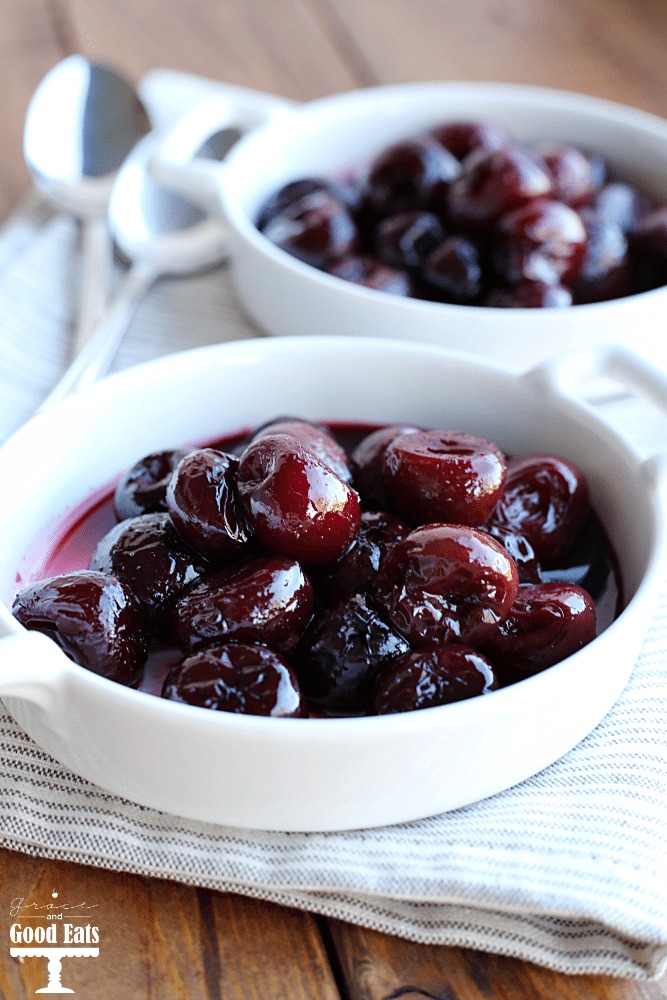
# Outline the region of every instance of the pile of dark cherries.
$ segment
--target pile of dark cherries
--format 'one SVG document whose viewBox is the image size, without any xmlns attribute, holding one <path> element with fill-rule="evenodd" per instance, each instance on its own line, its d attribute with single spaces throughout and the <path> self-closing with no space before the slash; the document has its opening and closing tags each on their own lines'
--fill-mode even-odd
<svg viewBox="0 0 667 1000">
<path fill-rule="evenodd" d="M 348 179 L 305 178 L 293 181 L 274 193 L 262 207 L 256 225 L 270 241 L 300 260 L 339 278 L 391 294 L 456 304 L 510 308 L 562 307 L 620 298 L 667 284 L 667 207 L 657 205 L 634 185 L 617 177 L 602 157 L 567 144 L 545 144 L 531 149 L 512 140 L 501 125 L 484 121 L 453 121 L 389 146 L 372 161 L 363 175 Z"/>
<path fill-rule="evenodd" d="M 99 541 L 87 568 L 26 586 L 15 599 L 14 614 L 26 627 L 47 633 L 76 663 L 125 685 L 138 686 L 149 648 L 169 642 L 180 646 L 163 685 L 162 697 L 222 711 L 289 717 L 394 713 L 440 705 L 483 694 L 546 669 L 591 641 L 596 633 L 596 608 L 589 593 L 567 578 L 568 555 L 586 534 L 591 516 L 583 474 L 570 461 L 556 455 L 538 454 L 508 459 L 494 443 L 463 432 L 390 425 L 356 432 L 356 444 L 346 452 L 329 428 L 287 416 L 273 421 L 242 440 L 187 452 L 165 451 L 141 459 L 117 485 L 114 504 L 119 523 Z"/>
</svg>

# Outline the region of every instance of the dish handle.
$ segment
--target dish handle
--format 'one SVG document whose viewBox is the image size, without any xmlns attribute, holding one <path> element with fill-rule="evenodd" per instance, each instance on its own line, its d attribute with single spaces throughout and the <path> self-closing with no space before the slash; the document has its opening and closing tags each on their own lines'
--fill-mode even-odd
<svg viewBox="0 0 667 1000">
<path fill-rule="evenodd" d="M 68 661 L 56 643 L 43 634 L 32 631 L 25 631 L 20 633 L 7 635 L 0 639 L 0 698 L 15 698 L 32 703 L 39 707 L 48 718 L 50 728 L 57 729 L 57 724 L 63 721 L 64 671 Z"/>
<path fill-rule="evenodd" d="M 215 135 L 227 129 L 235 129 L 241 136 L 262 126 L 295 114 L 298 104 L 273 96 L 226 85 L 219 92 L 199 102 L 173 125 L 167 128 L 159 139 L 149 166 L 151 176 L 158 182 L 199 204 L 208 212 L 219 213 L 221 202 L 221 188 L 226 167 L 224 161 L 197 155 Z"/>
<path fill-rule="evenodd" d="M 648 360 L 619 346 L 609 345 L 601 347 L 564 353 L 541 364 L 526 373 L 523 377 L 539 390 L 582 401 L 576 386 L 583 386 L 586 380 L 601 377 L 612 379 L 622 387 L 631 390 L 647 399 L 667 416 L 667 372 L 651 364 Z M 660 451 L 643 460 L 641 466 L 645 475 L 667 502 L 667 451 Z"/>
</svg>

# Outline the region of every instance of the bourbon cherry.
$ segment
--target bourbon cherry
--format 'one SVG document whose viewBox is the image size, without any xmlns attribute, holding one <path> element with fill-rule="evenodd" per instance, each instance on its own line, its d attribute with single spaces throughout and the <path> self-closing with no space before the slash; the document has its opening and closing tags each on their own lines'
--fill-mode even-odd
<svg viewBox="0 0 667 1000">
<path fill-rule="evenodd" d="M 298 650 L 297 669 L 302 687 L 309 700 L 318 707 L 332 713 L 366 713 L 377 672 L 382 666 L 407 653 L 410 647 L 405 638 L 381 618 L 368 595 L 357 594 L 344 597 L 321 611 L 310 625 Z"/>
<path fill-rule="evenodd" d="M 354 485 L 361 495 L 367 507 L 371 509 L 384 509 L 387 505 L 384 475 L 384 458 L 386 449 L 396 437 L 402 434 L 414 434 L 419 429 L 408 425 L 389 425 L 378 429 L 365 436 L 353 451 L 351 457 Z"/>
<path fill-rule="evenodd" d="M 351 210 L 355 207 L 359 199 L 359 192 L 351 185 L 343 183 L 338 183 L 322 178 L 302 178 L 285 185 L 272 195 L 263 206 L 257 221 L 257 226 L 260 230 L 264 230 L 270 221 L 308 196 L 324 192 L 332 195 L 340 200 Z"/>
<path fill-rule="evenodd" d="M 459 173 L 460 167 L 456 158 L 433 139 L 424 136 L 398 142 L 381 152 L 370 165 L 366 186 L 365 204 L 372 213 L 378 216 L 388 215 L 408 210 L 428 208 L 435 197 L 442 199 L 450 183 Z"/>
<path fill-rule="evenodd" d="M 417 270 L 428 256 L 445 238 L 445 232 L 437 215 L 423 211 L 409 211 L 390 216 L 380 221 L 374 233 L 375 250 L 382 261 L 397 268 Z"/>
<path fill-rule="evenodd" d="M 210 645 L 230 641 L 263 643 L 280 651 L 289 651 L 295 647 L 313 611 L 313 586 L 296 561 L 276 556 L 265 556 L 219 570 L 205 577 L 185 591 L 175 606 L 172 617 L 172 631 L 180 647 L 188 652 Z"/>
<path fill-rule="evenodd" d="M 479 296 L 482 288 L 483 272 L 480 252 L 473 242 L 462 236 L 450 236 L 437 246 L 425 260 L 421 275 L 432 297 L 447 302 L 462 304 L 472 304 Z"/>
<path fill-rule="evenodd" d="M 450 152 L 458 159 L 462 160 L 470 153 L 478 149 L 496 149 L 508 144 L 510 140 L 507 131 L 500 124 L 490 121 L 478 120 L 474 121 L 458 120 L 444 123 L 432 129 L 429 134 L 433 139 Z"/>
<path fill-rule="evenodd" d="M 315 455 L 335 473 L 340 478 L 349 484 L 352 480 L 352 474 L 349 461 L 345 451 L 325 428 L 313 423 L 297 418 L 283 418 L 267 423 L 257 430 L 250 438 L 251 442 L 270 435 L 279 434 L 285 434 L 291 437 L 307 450 Z"/>
<path fill-rule="evenodd" d="M 542 570 L 533 548 L 527 538 L 510 528 L 493 523 L 486 523 L 479 529 L 489 533 L 496 541 L 500 543 L 517 567 L 520 583 L 540 583 Z"/>
<path fill-rule="evenodd" d="M 493 289 L 487 295 L 484 301 L 485 306 L 496 308 L 562 308 L 571 306 L 573 302 L 573 295 L 571 290 L 560 285 L 551 285 L 541 281 L 524 281 L 512 287 Z"/>
<path fill-rule="evenodd" d="M 502 215 L 537 198 L 549 197 L 552 189 L 552 183 L 546 168 L 529 152 L 516 145 L 507 145 L 497 149 L 479 149 L 471 153 L 463 162 L 460 176 L 451 184 L 448 195 L 448 219 L 452 226 L 476 232 L 488 229 Z"/>
<path fill-rule="evenodd" d="M 167 490 L 167 508 L 177 532 L 186 543 L 210 560 L 227 560 L 240 555 L 247 546 L 251 534 L 245 520 L 236 491 L 237 458 L 212 448 L 206 448 L 191 452 L 182 459 L 174 472 Z"/>
<path fill-rule="evenodd" d="M 576 298 L 579 303 L 590 303 L 614 299 L 629 294 L 631 276 L 627 237 L 619 225 L 604 218 L 591 210 L 583 209 L 580 214 L 585 226 L 587 237 L 586 248 L 579 273 L 574 288 Z"/>
<path fill-rule="evenodd" d="M 626 233 L 635 229 L 645 215 L 650 213 L 654 206 L 648 197 L 631 184 L 615 181 L 606 184 L 597 192 L 591 203 L 591 207 L 598 216 L 607 221 L 616 224 Z"/>
<path fill-rule="evenodd" d="M 489 693 L 498 686 L 492 665 L 483 654 L 467 646 L 456 643 L 447 643 L 428 647 L 411 652 L 383 668 L 379 675 L 372 703 L 373 710 L 378 714 L 385 714 L 418 710 L 456 702 Z"/>
<path fill-rule="evenodd" d="M 518 208 L 502 216 L 497 223 L 493 262 L 496 273 L 505 281 L 511 284 L 518 284 L 524 281 L 538 281 L 554 285 L 558 284 L 569 285 L 576 280 L 582 263 L 586 242 L 586 231 L 579 215 L 571 208 L 561 202 L 543 199 Z"/>
<path fill-rule="evenodd" d="M 288 253 L 315 267 L 323 267 L 328 261 L 351 252 L 358 243 L 358 235 L 356 225 L 348 209 L 342 201 L 326 190 L 319 190 L 304 196 L 268 221 L 263 230 L 265 237 Z"/>
<path fill-rule="evenodd" d="M 509 529 L 527 538 L 540 561 L 548 566 L 563 556 L 574 543 L 585 521 L 588 510 L 588 497 L 585 479 L 580 469 L 571 462 L 559 456 L 547 454 L 536 454 L 513 459 L 508 462 L 505 483 L 499 500 L 490 518 L 490 522 Z"/>
<path fill-rule="evenodd" d="M 536 152 L 546 165 L 553 184 L 552 198 L 576 208 L 589 202 L 600 182 L 599 165 L 579 149 L 569 145 L 555 144 L 547 144 L 537 147 Z"/>
<path fill-rule="evenodd" d="M 383 263 L 371 257 L 357 254 L 348 254 L 330 262 L 325 269 L 329 274 L 349 282 L 389 294 L 401 297 L 411 297 L 414 290 L 412 281 L 406 272 Z"/>
<path fill-rule="evenodd" d="M 238 491 L 258 542 L 271 552 L 297 559 L 306 566 L 315 566 L 334 560 L 344 552 L 352 541 L 359 526 L 361 511 L 358 494 L 315 455 L 286 434 L 268 434 L 251 443 L 241 456 L 238 473 Z"/>
<path fill-rule="evenodd" d="M 164 682 L 162 697 L 168 699 L 213 710 L 262 716 L 283 717 L 301 717 L 307 714 L 305 705 L 295 673 L 282 656 L 265 646 L 236 643 L 209 647 L 182 659 L 172 667 Z"/>
<path fill-rule="evenodd" d="M 459 642 L 476 646 L 489 635 L 496 623 L 504 618 L 516 596 L 518 585 L 518 570 L 502 546 L 486 533 L 467 526 L 447 524 L 429 524 L 415 530 L 394 546 L 379 574 L 374 594 L 388 621 L 417 648 L 440 642 Z"/>
<path fill-rule="evenodd" d="M 503 684 L 509 684 L 533 675 L 559 662 L 593 640 L 596 634 L 596 619 L 595 606 L 589 594 L 577 585 L 565 583 L 542 583 L 544 584 L 522 586 L 505 619 L 498 624 L 483 646 L 484 652 L 491 658 Z"/>
<path fill-rule="evenodd" d="M 475 525 L 485 522 L 498 501 L 505 476 L 505 457 L 493 443 L 478 437 L 456 431 L 432 430 L 397 436 L 386 448 L 384 458 L 384 476 L 387 495 L 393 509 L 414 524 L 441 522 Z"/>
<path fill-rule="evenodd" d="M 115 576 L 129 587 L 145 616 L 152 633 L 158 637 L 162 635 L 173 604 L 185 586 L 197 579 L 206 568 L 206 563 L 201 556 L 182 541 L 166 513 L 154 513 L 122 521 L 103 537 L 96 547 L 90 561 L 90 569 Z"/>
<path fill-rule="evenodd" d="M 172 474 L 178 463 L 186 453 L 180 450 L 166 450 L 149 454 L 136 463 L 118 483 L 114 496 L 114 508 L 118 521 L 148 513 L 166 511 L 166 491 Z"/>
<path fill-rule="evenodd" d="M 23 589 L 14 600 L 12 611 L 17 620 L 29 630 L 39 631 L 50 637 L 76 663 L 95 673 L 125 685 L 134 685 L 139 681 L 146 658 L 145 642 L 140 615 L 128 586 L 114 577 L 98 572 L 81 570 L 42 580 Z"/>
<path fill-rule="evenodd" d="M 371 589 L 379 570 L 394 544 L 406 535 L 412 530 L 410 525 L 392 514 L 384 512 L 363 512 L 358 531 L 350 547 L 335 561 L 322 568 L 316 578 L 317 591 L 323 590 L 329 595 L 340 596 L 346 594 L 363 592 Z"/>
</svg>

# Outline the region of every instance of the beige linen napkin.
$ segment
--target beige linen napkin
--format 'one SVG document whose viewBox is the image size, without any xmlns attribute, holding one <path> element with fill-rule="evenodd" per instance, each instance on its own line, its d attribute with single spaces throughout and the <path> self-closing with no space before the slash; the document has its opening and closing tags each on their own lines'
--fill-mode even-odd
<svg viewBox="0 0 667 1000">
<path fill-rule="evenodd" d="M 423 942 L 463 945 L 531 960 L 570 973 L 603 973 L 639 978 L 659 976 L 667 967 L 667 597 L 666 590 L 627 689 L 613 710 L 583 743 L 539 775 L 485 802 L 426 820 L 378 830 L 328 834 L 287 834 L 243 831 L 177 819 L 106 794 L 52 760 L 29 739 L 0 705 L 0 842 L 11 849 L 248 894 L 348 920 Z M 0 233 L 0 439 L 24 421 L 56 379 L 66 359 L 78 267 L 75 225 L 34 203 Z M 116 362 L 120 368 L 168 351 L 257 334 L 240 312 L 226 271 L 218 268 L 198 277 L 158 284 L 146 297 Z M 667 441 L 667 421 L 641 401 L 629 399 L 603 405 L 604 413 L 646 452 Z M 184 98 L 178 88 L 155 77 L 150 89 L 154 109 L 163 119 L 198 92 L 195 80 Z"/>
</svg>

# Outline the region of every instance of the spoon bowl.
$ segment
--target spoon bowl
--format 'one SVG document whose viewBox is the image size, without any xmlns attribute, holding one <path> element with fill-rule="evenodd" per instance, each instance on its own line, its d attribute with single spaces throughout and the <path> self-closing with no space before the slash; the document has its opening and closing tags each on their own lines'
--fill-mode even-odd
<svg viewBox="0 0 667 1000">
<path fill-rule="evenodd" d="M 74 55 L 62 61 L 45 76 L 34 94 L 27 113 L 24 132 L 24 153 L 26 162 L 35 182 L 53 203 L 79 216 L 105 216 L 116 172 L 138 140 L 151 130 L 149 118 L 132 85 L 112 68 L 91 62 L 81 55 Z"/>
<path fill-rule="evenodd" d="M 24 131 L 24 157 L 35 184 L 55 207 L 75 215 L 83 222 L 83 270 L 77 329 L 74 340 L 74 355 L 78 353 L 106 309 L 110 276 L 111 242 L 106 221 L 109 200 L 118 169 L 139 139 L 150 131 L 151 122 L 132 85 L 111 67 L 91 62 L 81 55 L 74 55 L 57 64 L 39 84 L 28 109 Z"/>
</svg>

